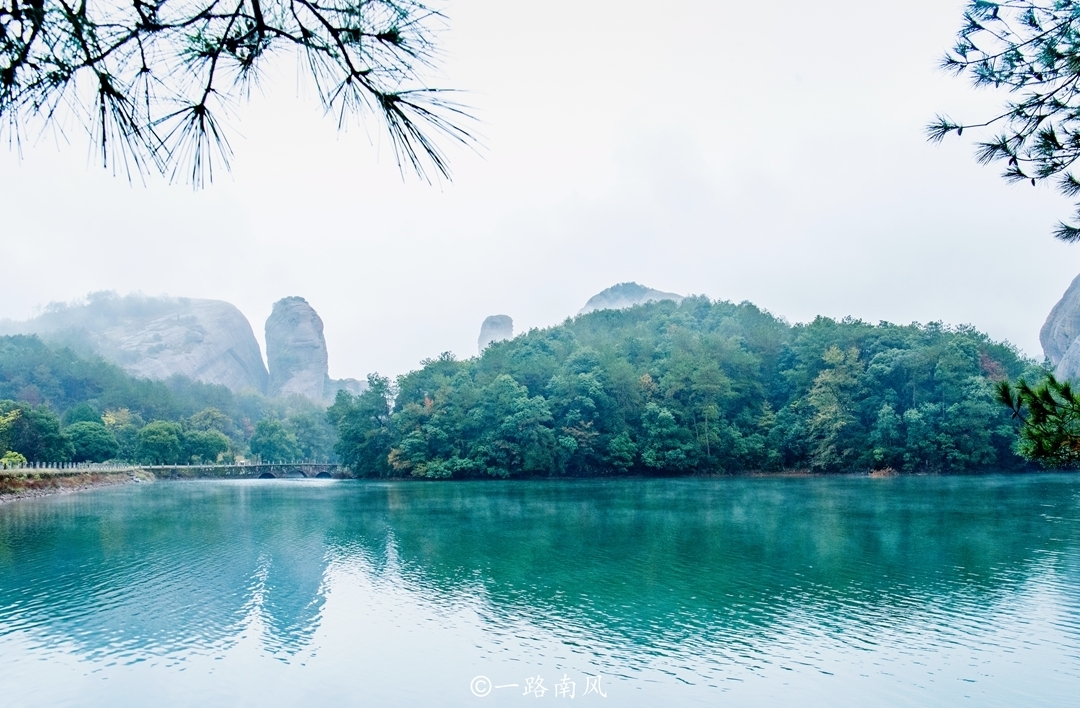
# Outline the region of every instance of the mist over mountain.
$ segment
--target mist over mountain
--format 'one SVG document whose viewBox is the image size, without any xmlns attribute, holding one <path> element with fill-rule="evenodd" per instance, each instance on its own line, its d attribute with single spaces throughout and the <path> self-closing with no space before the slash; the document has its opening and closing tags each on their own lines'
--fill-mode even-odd
<svg viewBox="0 0 1080 708">
<path fill-rule="evenodd" d="M 321 400 L 328 375 L 328 354 L 324 336 L 322 320 L 304 298 L 295 296 L 284 298 L 275 303 L 271 314 L 265 323 L 265 337 L 270 375 L 268 393 L 272 395 L 301 394 L 313 400 Z"/>
<path fill-rule="evenodd" d="M 482 324 L 480 334 L 478 340 L 478 350 L 481 355 L 488 345 L 494 342 L 507 340 L 513 338 L 513 321 L 511 317 L 507 315 L 493 315 L 486 318 Z"/>
<path fill-rule="evenodd" d="M 162 382 L 178 375 L 203 383 L 222 385 L 235 392 L 252 391 L 272 396 L 301 395 L 316 403 L 331 400 L 339 389 L 359 394 L 365 384 L 355 379 L 330 380 L 327 365 L 328 357 L 321 318 L 302 297 L 290 297 L 279 300 L 266 324 L 269 371 L 249 321 L 235 305 L 221 300 L 101 292 L 88 295 L 83 302 L 49 304 L 41 315 L 25 321 L 0 320 L 0 335 L 34 334 L 53 347 L 67 347 L 85 356 L 99 356 L 134 376 Z"/>
<path fill-rule="evenodd" d="M 580 315 L 603 309 L 622 309 L 650 302 L 669 300 L 679 303 L 684 299 L 681 295 L 656 290 L 641 285 L 635 282 L 627 282 L 615 285 L 604 290 L 590 298 L 578 313 Z"/>
<path fill-rule="evenodd" d="M 69 347 L 80 353 L 97 355 L 120 366 L 131 375 L 156 380 L 164 380 L 176 374 L 201 382 L 223 385 L 236 392 L 248 389 L 266 392 L 268 376 L 259 345 L 248 320 L 235 306 L 225 301 L 176 297 L 150 297 L 139 294 L 121 296 L 111 292 L 90 294 L 83 303 L 49 305 L 41 315 L 26 321 L 0 320 L 0 334 L 35 334 L 50 344 Z"/>
</svg>

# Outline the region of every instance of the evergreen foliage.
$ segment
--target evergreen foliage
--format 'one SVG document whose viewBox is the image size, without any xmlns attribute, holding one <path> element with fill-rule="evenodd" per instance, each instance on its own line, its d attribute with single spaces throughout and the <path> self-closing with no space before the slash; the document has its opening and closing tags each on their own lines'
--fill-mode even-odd
<svg viewBox="0 0 1080 708">
<path fill-rule="evenodd" d="M 71 442 L 73 449 L 72 461 L 77 462 L 102 462 L 116 458 L 119 451 L 119 445 L 116 439 L 108 429 L 100 422 L 94 422 L 80 421 L 67 426 L 64 430 L 64 434 Z"/>
<path fill-rule="evenodd" d="M 0 458 L 0 469 L 12 469 L 26 465 L 29 461 L 20 453 L 8 450 Z"/>
<path fill-rule="evenodd" d="M 197 464 L 219 462 L 228 453 L 230 446 L 230 441 L 222 432 L 215 430 L 200 431 L 196 430 L 185 430 L 181 438 L 183 449 L 183 462 Z"/>
<path fill-rule="evenodd" d="M 1074 392 L 1069 382 L 1060 382 L 1051 374 L 1039 385 L 1032 387 L 1023 378 L 1014 386 L 1007 381 L 999 382 L 997 389 L 998 400 L 1013 411 L 1014 417 L 1021 421 L 1020 435 L 1017 447 L 1018 452 L 1026 458 L 1048 467 L 1074 467 L 1080 464 L 1080 395 Z"/>
<path fill-rule="evenodd" d="M 46 405 L 33 406 L 27 403 L 0 399 L 0 415 L 9 422 L 2 429 L 3 438 L 2 445 L 7 449 L 18 453 L 31 463 L 57 463 L 70 461 L 75 453 L 72 442 L 62 434 L 59 416 Z"/>
<path fill-rule="evenodd" d="M 166 381 L 155 381 L 133 377 L 117 366 L 98 358 L 82 356 L 67 348 L 50 348 L 36 336 L 16 335 L 0 337 L 0 398 L 25 401 L 34 405 L 46 404 L 55 410 L 64 412 L 66 422 L 101 420 L 100 411 L 126 409 L 146 420 L 179 420 L 211 406 L 225 412 L 236 422 L 243 420 L 255 406 L 224 387 L 196 382 L 178 376 Z"/>
<path fill-rule="evenodd" d="M 1050 182 L 1067 197 L 1080 197 L 1080 182 L 1072 170 L 1080 154 L 1080 4 L 1072 0 L 1013 0 L 1002 2 L 971 0 L 964 14 L 964 23 L 953 49 L 942 59 L 942 67 L 951 73 L 968 76 L 976 87 L 1004 88 L 1014 95 L 996 115 L 970 122 L 957 122 L 942 115 L 926 129 L 930 140 L 939 141 L 952 132 L 959 136 L 966 130 L 984 129 L 995 130 L 978 142 L 977 160 L 981 163 L 1004 162 L 1003 177 L 1010 182 Z M 1054 236 L 1071 243 L 1080 240 L 1080 226 L 1060 222 Z M 1080 220 L 1080 202 L 1075 218 Z"/>
<path fill-rule="evenodd" d="M 488 347 L 481 357 L 459 362 L 447 353 L 392 382 L 374 375 L 362 396 L 341 393 L 328 413 L 338 430 L 337 456 L 362 475 L 434 478 L 685 474 L 802 469 L 832 472 L 889 468 L 906 471 L 952 471 L 1023 468 L 1026 463 L 1012 451 L 1017 426 L 994 400 L 994 382 L 1036 370 L 1009 345 L 997 343 L 969 327 L 948 328 L 937 323 L 904 326 L 822 318 L 793 327 L 748 303 L 734 304 L 695 297 L 680 303 L 658 302 L 623 310 L 601 310 Z"/>
<path fill-rule="evenodd" d="M 70 432 L 73 428 L 88 446 L 89 429 L 81 426 L 85 423 L 103 427 L 117 447 L 106 459 L 172 464 L 177 463 L 229 461 L 246 453 L 249 441 L 261 418 L 278 417 L 301 446 L 296 458 L 327 460 L 332 457 L 335 432 L 320 406 L 301 397 L 273 401 L 256 394 L 235 394 L 225 387 L 201 383 L 179 376 L 162 382 L 136 378 L 100 358 L 81 356 L 68 348 L 52 348 L 34 336 L 0 336 L 0 411 L 15 411 L 20 419 L 0 428 L 0 455 L 7 449 L 23 454 L 31 462 L 99 461 L 104 449 L 96 444 L 80 454 L 80 442 Z M 111 449 L 99 427 L 94 429 L 95 440 Z M 168 434 L 157 425 L 140 438 L 147 424 L 167 423 Z"/>
<path fill-rule="evenodd" d="M 180 462 L 183 450 L 182 439 L 183 431 L 181 426 L 177 423 L 165 421 L 153 421 L 138 431 L 136 453 L 138 461 L 151 464 L 176 464 Z"/>
<path fill-rule="evenodd" d="M 102 417 L 90 404 L 83 402 L 69 409 L 62 415 L 62 425 L 69 426 L 76 423 L 85 422 L 100 424 L 105 423 Z"/>
<path fill-rule="evenodd" d="M 343 126 L 352 116 L 371 112 L 382 121 L 400 162 L 424 176 L 429 168 L 448 176 L 447 159 L 434 139 L 438 133 L 466 143 L 471 136 L 459 126 L 463 111 L 420 80 L 420 71 L 431 66 L 436 55 L 431 35 L 442 19 L 439 13 L 414 0 L 332 0 L 316 3 L 300 0 L 252 0 L 226 5 L 210 0 L 140 0 L 128 3 L 0 0 L 0 114 L 17 140 L 30 125 L 61 123 L 70 114 L 87 128 L 103 163 L 130 172 L 152 167 L 173 178 L 183 176 L 198 185 L 212 178 L 214 168 L 228 167 L 230 153 L 223 118 L 232 103 L 247 96 L 269 57 L 292 50 L 314 83 L 324 108 Z"/>
<path fill-rule="evenodd" d="M 343 391 L 338 391 L 335 402 L 327 412 L 327 417 L 336 428 L 338 440 L 333 449 L 342 463 L 366 476 L 380 477 L 391 476 L 394 472 L 390 465 L 391 446 L 394 440 L 391 433 L 391 420 L 393 388 L 389 379 L 374 374 L 367 377 L 368 388 L 357 397 Z"/>
<path fill-rule="evenodd" d="M 296 436 L 282 421 L 274 418 L 266 418 L 258 422 L 249 444 L 252 454 L 260 458 L 265 462 L 289 462 L 297 460 L 301 457 L 301 448 Z"/>
</svg>

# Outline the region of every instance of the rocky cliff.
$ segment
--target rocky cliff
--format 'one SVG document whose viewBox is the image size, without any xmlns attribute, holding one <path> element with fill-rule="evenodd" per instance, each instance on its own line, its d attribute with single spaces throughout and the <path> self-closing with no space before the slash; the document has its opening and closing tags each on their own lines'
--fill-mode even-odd
<svg viewBox="0 0 1080 708">
<path fill-rule="evenodd" d="M 478 341 L 478 349 L 481 354 L 491 342 L 502 341 L 513 338 L 513 322 L 512 318 L 506 315 L 493 315 L 488 317 L 483 321 Z"/>
<path fill-rule="evenodd" d="M 1061 378 L 1075 379 L 1080 371 L 1080 350 L 1068 355 L 1080 334 L 1080 276 L 1077 276 L 1059 301 L 1051 311 L 1040 332 L 1040 339 L 1045 355 L 1061 373 L 1056 374 Z"/>
<path fill-rule="evenodd" d="M 603 309 L 622 309 L 652 301 L 671 300 L 678 302 L 683 301 L 683 296 L 651 289 L 633 282 L 618 284 L 606 289 L 589 299 L 585 305 L 578 313 L 580 315 Z"/>
<path fill-rule="evenodd" d="M 299 394 L 315 401 L 323 401 L 328 381 L 328 356 L 323 331 L 323 321 L 303 297 L 286 297 L 274 304 L 272 312 L 265 325 L 265 338 L 269 377 L 268 394 L 272 396 L 284 396 Z"/>
<path fill-rule="evenodd" d="M 88 297 L 86 303 L 71 305 L 51 305 L 42 315 L 24 322 L 3 321 L 0 325 L 0 334 L 36 334 L 48 342 L 70 347 L 84 353 L 96 354 L 119 365 L 134 375 L 154 379 L 164 379 L 178 374 L 203 382 L 224 385 L 235 391 L 251 389 L 264 393 L 268 377 L 259 346 L 248 320 L 236 307 L 224 301 L 135 295 L 120 297 L 113 293 L 98 293 Z"/>
</svg>

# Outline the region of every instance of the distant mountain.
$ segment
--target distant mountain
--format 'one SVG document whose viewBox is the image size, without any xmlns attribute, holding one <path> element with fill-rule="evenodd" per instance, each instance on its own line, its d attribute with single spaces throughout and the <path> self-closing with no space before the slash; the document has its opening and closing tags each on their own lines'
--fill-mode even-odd
<svg viewBox="0 0 1080 708">
<path fill-rule="evenodd" d="M 685 298 L 681 295 L 659 291 L 641 285 L 634 282 L 627 282 L 618 284 L 606 289 L 592 297 L 577 314 L 582 315 L 596 310 L 609 309 L 623 309 L 653 301 L 671 300 L 678 303 Z"/>
<path fill-rule="evenodd" d="M 245 316 L 234 306 L 224 301 L 135 295 L 121 297 L 112 292 L 92 294 L 83 304 L 53 304 L 41 315 L 27 321 L 0 320 L 0 334 L 35 334 L 51 344 L 69 347 L 78 352 L 98 355 L 138 377 L 160 380 L 179 374 L 201 382 L 224 385 L 234 391 L 249 389 L 266 392 L 268 378 L 259 345 Z"/>
<path fill-rule="evenodd" d="M 478 349 L 481 354 L 492 342 L 508 340 L 513 338 L 513 321 L 511 317 L 507 315 L 493 315 L 486 318 L 482 324 L 481 331 L 478 340 Z"/>
</svg>

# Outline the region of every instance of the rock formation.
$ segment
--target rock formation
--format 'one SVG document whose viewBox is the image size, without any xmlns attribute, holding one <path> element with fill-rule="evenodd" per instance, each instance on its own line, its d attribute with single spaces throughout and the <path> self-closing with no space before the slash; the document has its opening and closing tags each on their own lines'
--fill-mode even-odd
<svg viewBox="0 0 1080 708">
<path fill-rule="evenodd" d="M 1080 335 L 1080 276 L 1077 276 L 1059 301 L 1051 311 L 1040 332 L 1040 339 L 1045 355 L 1055 367 L 1059 367 L 1076 340 Z M 1073 375 L 1066 378 L 1075 378 L 1076 369 L 1073 365 Z"/>
<path fill-rule="evenodd" d="M 70 305 L 52 305 L 41 315 L 25 322 L 0 322 L 0 334 L 36 334 L 51 344 L 67 346 L 83 354 L 95 354 L 120 366 L 133 375 L 160 380 L 175 375 L 183 375 L 202 382 L 224 385 L 235 391 L 251 389 L 264 393 L 267 383 L 267 373 L 258 343 L 247 319 L 236 307 L 224 301 L 135 295 L 120 297 L 114 293 L 97 293 L 88 297 L 86 303 Z"/>
<path fill-rule="evenodd" d="M 478 348 L 481 355 L 491 342 L 507 340 L 513 338 L 513 323 L 512 318 L 506 315 L 493 315 L 486 318 L 483 322 L 478 340 Z"/>
<path fill-rule="evenodd" d="M 1050 313 L 1040 332 L 1040 341 L 1046 356 L 1054 367 L 1054 374 L 1060 380 L 1080 381 L 1080 276 L 1077 276 Z"/>
<path fill-rule="evenodd" d="M 683 300 L 683 296 L 651 289 L 633 282 L 618 284 L 606 289 L 589 299 L 585 306 L 577 313 L 580 315 L 603 309 L 622 309 L 649 302 L 667 300 L 672 300 L 677 303 Z"/>
<path fill-rule="evenodd" d="M 313 308 L 302 297 L 286 297 L 274 304 L 272 312 L 265 325 L 266 354 L 269 371 L 268 395 L 275 396 L 302 395 L 314 401 L 323 401 L 328 381 L 328 356 L 323 331 L 323 322 Z"/>
</svg>

